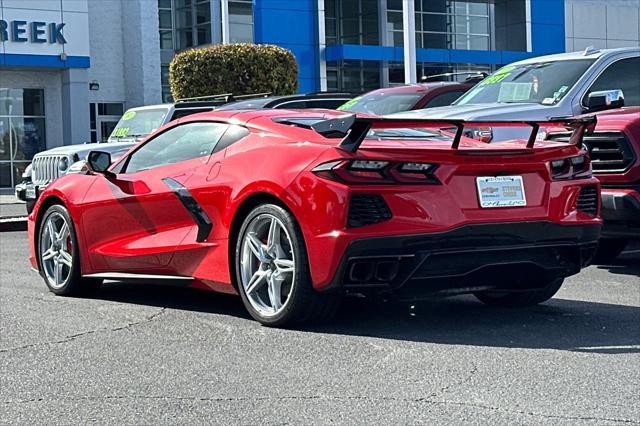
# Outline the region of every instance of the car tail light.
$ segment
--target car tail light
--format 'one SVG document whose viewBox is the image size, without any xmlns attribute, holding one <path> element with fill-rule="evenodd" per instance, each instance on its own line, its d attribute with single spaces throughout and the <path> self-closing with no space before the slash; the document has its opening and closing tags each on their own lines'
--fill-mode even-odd
<svg viewBox="0 0 640 426">
<path fill-rule="evenodd" d="M 591 178 L 592 176 L 592 171 L 591 162 L 587 154 L 578 156 L 550 161 L 550 167 L 552 179 L 557 180 L 565 180 Z"/>
<path fill-rule="evenodd" d="M 434 173 L 438 166 L 430 163 L 406 162 L 393 162 L 377 160 L 360 160 L 342 161 L 338 160 L 320 164 L 312 170 L 314 174 L 323 178 L 346 183 L 359 184 L 392 184 L 397 183 L 420 184 L 435 184 L 440 183 L 433 173 Z"/>
</svg>

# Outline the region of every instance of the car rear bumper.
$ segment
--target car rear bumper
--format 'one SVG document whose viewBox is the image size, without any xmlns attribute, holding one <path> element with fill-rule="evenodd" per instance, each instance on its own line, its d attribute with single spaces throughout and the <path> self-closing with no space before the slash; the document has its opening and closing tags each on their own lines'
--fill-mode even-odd
<svg viewBox="0 0 640 426">
<path fill-rule="evenodd" d="M 602 238 L 640 238 L 640 190 L 636 189 L 628 189 L 602 188 L 602 215 L 603 221 Z"/>
<path fill-rule="evenodd" d="M 355 240 L 350 243 L 332 281 L 326 290 L 353 292 L 393 293 L 400 299 L 409 300 L 432 296 L 465 293 L 486 290 L 524 290 L 544 287 L 550 280 L 573 275 L 590 262 L 594 254 L 600 234 L 600 224 L 580 225 L 561 225 L 549 222 L 518 222 L 498 224 L 467 225 L 451 231 L 428 234 L 367 238 Z"/>
</svg>

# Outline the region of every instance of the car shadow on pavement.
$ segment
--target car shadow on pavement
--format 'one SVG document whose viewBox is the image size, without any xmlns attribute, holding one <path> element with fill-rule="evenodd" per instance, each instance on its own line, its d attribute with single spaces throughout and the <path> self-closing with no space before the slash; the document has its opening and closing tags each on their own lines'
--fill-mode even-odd
<svg viewBox="0 0 640 426">
<path fill-rule="evenodd" d="M 116 302 L 160 307 L 188 311 L 235 316 L 236 317 L 250 319 L 249 313 L 245 310 L 239 297 L 235 296 L 189 288 L 163 285 L 111 282 L 106 282 L 92 298 Z"/>
<path fill-rule="evenodd" d="M 380 338 L 432 343 L 510 348 L 555 349 L 579 352 L 621 354 L 640 353 L 640 307 L 555 298 L 538 306 L 514 309 L 487 307 L 471 296 L 461 296 L 453 298 L 437 300 L 411 305 L 368 303 L 364 300 L 351 301 L 332 323 L 312 329 L 317 332 L 368 336 Z"/>
<path fill-rule="evenodd" d="M 640 353 L 640 307 L 555 298 L 541 305 L 529 308 L 513 309 L 486 307 L 470 295 L 434 300 L 411 305 L 356 298 L 346 298 L 337 316 L 327 324 L 303 327 L 301 332 L 369 337 L 429 343 L 511 348 L 554 349 L 590 353 L 627 354 Z M 163 307 L 179 310 L 225 315 L 251 320 L 238 297 L 185 288 L 150 285 L 106 283 L 96 296 L 100 299 L 118 302 Z"/>
<path fill-rule="evenodd" d="M 634 250 L 632 251 L 628 251 L 624 253 L 616 259 L 606 263 L 596 265 L 598 269 L 605 270 L 615 274 L 620 274 L 634 276 L 638 277 L 638 281 L 640 284 L 640 250 Z"/>
</svg>

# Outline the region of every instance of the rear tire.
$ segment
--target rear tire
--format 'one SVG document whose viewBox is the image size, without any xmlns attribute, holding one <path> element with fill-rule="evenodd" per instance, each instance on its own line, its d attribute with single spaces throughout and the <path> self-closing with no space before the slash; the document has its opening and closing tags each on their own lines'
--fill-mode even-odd
<svg viewBox="0 0 640 426">
<path fill-rule="evenodd" d="M 625 239 L 601 239 L 598 244 L 598 247 L 594 259 L 592 263 L 603 263 L 612 261 L 620 255 L 627 245 L 629 241 Z"/>
<path fill-rule="evenodd" d="M 94 293 L 101 286 L 102 280 L 85 278 L 81 277 L 79 251 L 76 233 L 71 217 L 64 206 L 58 204 L 50 206 L 44 215 L 37 236 L 37 256 L 40 273 L 50 291 L 58 295 L 66 296 L 87 295 Z"/>
<path fill-rule="evenodd" d="M 562 286 L 564 278 L 552 280 L 544 289 L 515 292 L 482 292 L 474 293 L 474 296 L 486 305 L 504 307 L 523 307 L 536 305 L 552 298 Z"/>
<path fill-rule="evenodd" d="M 300 228 L 292 215 L 282 207 L 272 204 L 263 204 L 253 209 L 245 218 L 237 238 L 234 263 L 239 292 L 246 308 L 252 317 L 263 325 L 277 327 L 287 327 L 301 324 L 326 321 L 332 317 L 338 309 L 341 299 L 340 295 L 318 293 L 312 286 L 306 248 Z"/>
</svg>

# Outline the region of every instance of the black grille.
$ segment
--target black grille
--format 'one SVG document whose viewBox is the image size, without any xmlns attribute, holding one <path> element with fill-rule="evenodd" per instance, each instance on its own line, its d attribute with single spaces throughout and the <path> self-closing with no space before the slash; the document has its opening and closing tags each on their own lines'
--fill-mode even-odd
<svg viewBox="0 0 640 426">
<path fill-rule="evenodd" d="M 579 211 L 589 214 L 593 215 L 597 215 L 598 209 L 599 198 L 597 188 L 596 186 L 583 186 L 580 191 L 580 193 L 577 202 L 577 207 Z"/>
<path fill-rule="evenodd" d="M 594 172 L 599 173 L 621 173 L 626 171 L 636 159 L 632 147 L 624 133 L 615 131 L 609 132 L 595 132 L 591 135 L 584 136 L 583 141 L 589 152 Z M 566 133 L 551 134 L 548 139 L 564 142 L 568 142 L 570 134 Z"/>
<path fill-rule="evenodd" d="M 378 223 L 390 219 L 392 215 L 390 210 L 382 196 L 374 194 L 352 194 L 349 205 L 348 224 L 349 227 L 358 227 Z"/>
</svg>

